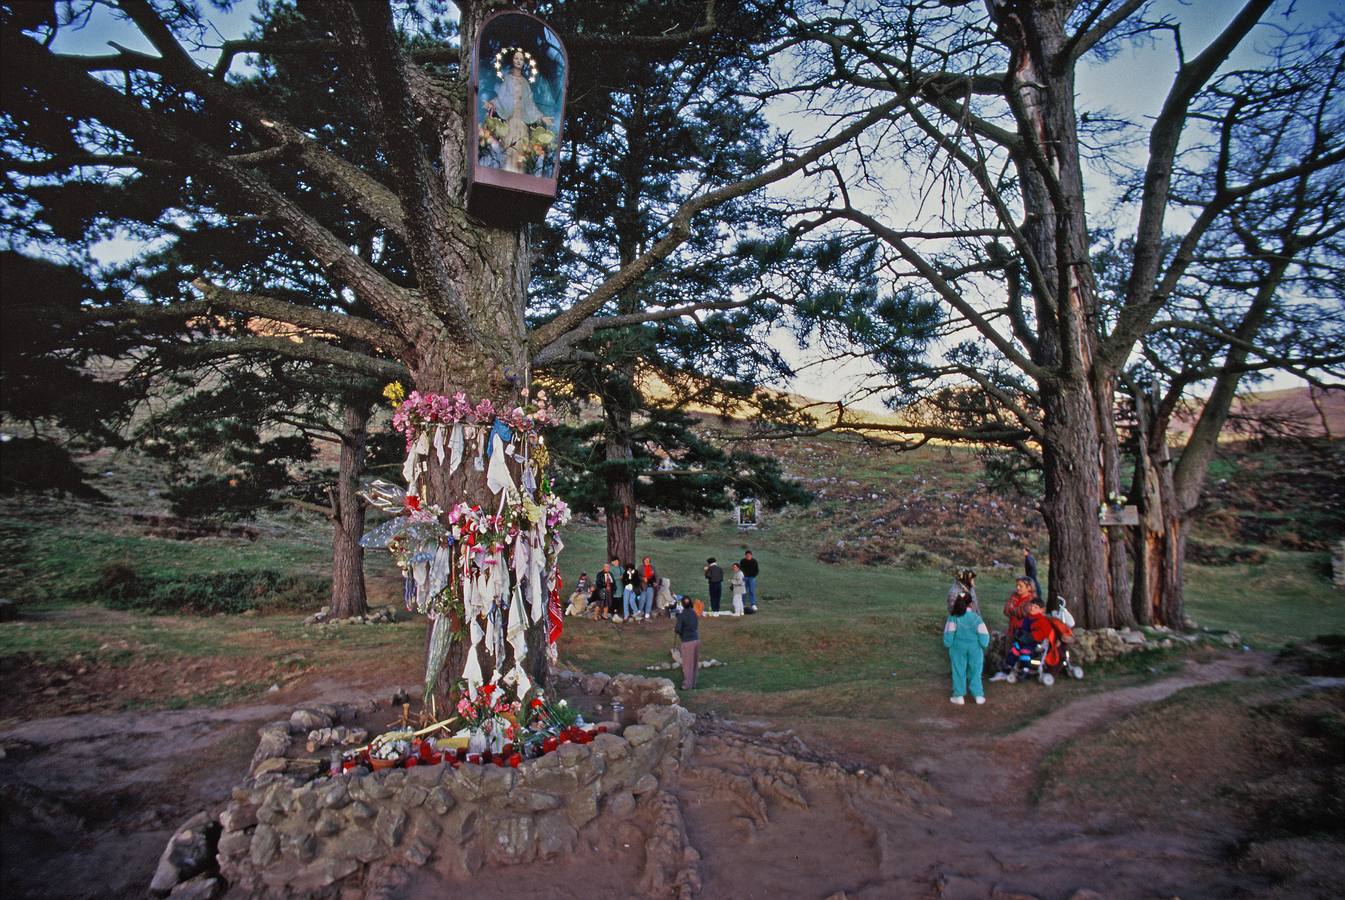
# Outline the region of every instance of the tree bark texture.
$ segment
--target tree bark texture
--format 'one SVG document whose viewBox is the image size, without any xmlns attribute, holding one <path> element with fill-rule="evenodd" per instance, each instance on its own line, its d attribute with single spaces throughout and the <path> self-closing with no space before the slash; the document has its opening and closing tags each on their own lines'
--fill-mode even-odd
<svg viewBox="0 0 1345 900">
<path fill-rule="evenodd" d="M 333 618 L 347 618 L 364 614 L 368 609 L 363 567 L 364 549 L 359 543 L 364 531 L 365 506 L 358 494 L 366 454 L 367 428 L 371 410 L 367 403 L 350 400 L 344 405 L 338 475 L 335 500 L 331 605 Z"/>
<path fill-rule="evenodd" d="M 1108 542 L 1098 521 L 1097 507 L 1105 493 L 1101 422 L 1111 415 L 1111 397 L 1099 397 L 1097 387 L 1110 379 L 1095 377 L 1097 294 L 1091 267 L 1077 135 L 1073 67 L 1057 65 L 1065 53 L 1065 13 L 1059 5 L 1024 1 L 1003 4 L 996 12 L 1000 36 L 1012 53 L 1006 93 L 1017 120 L 1023 145 L 1013 153 L 1023 192 L 1025 238 L 1038 331 L 1032 362 L 1043 369 L 1038 381 L 1043 417 L 1044 512 L 1050 540 L 1050 598 L 1066 598 L 1082 628 L 1112 625 L 1109 552 L 1113 559 L 1124 553 L 1119 542 Z"/>
<path fill-rule="evenodd" d="M 1106 554 L 1098 518 L 1098 507 L 1101 491 L 1097 436 L 1091 392 L 1081 385 L 1071 390 L 1042 393 L 1047 438 L 1043 443 L 1043 466 L 1045 479 L 1044 518 L 1047 524 L 1050 546 L 1049 596 L 1066 600 L 1080 627 L 1091 628 L 1107 626 L 1110 608 L 1107 590 Z"/>
<path fill-rule="evenodd" d="M 1178 512 L 1172 460 L 1167 438 L 1167 419 L 1161 415 L 1156 390 L 1135 396 L 1137 426 L 1135 492 L 1140 511 L 1139 533 L 1137 537 L 1133 597 L 1134 616 L 1139 624 L 1183 628 L 1185 620 L 1183 578 L 1185 551 L 1185 520 Z"/>
<path fill-rule="evenodd" d="M 607 537 L 607 559 L 620 559 L 624 565 L 636 561 L 636 544 L 635 537 L 637 513 L 632 467 L 632 414 L 627 405 L 609 398 L 604 404 L 604 438 L 606 462 L 607 499 L 605 509 Z"/>
</svg>

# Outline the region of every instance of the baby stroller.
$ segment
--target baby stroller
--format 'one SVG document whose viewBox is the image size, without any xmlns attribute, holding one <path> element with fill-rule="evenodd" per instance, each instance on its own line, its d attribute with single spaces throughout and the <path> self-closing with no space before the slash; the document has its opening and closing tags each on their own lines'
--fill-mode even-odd
<svg viewBox="0 0 1345 900">
<path fill-rule="evenodd" d="M 1005 680 L 1011 683 L 1035 677 L 1043 686 L 1052 686 L 1057 675 L 1063 672 L 1076 679 L 1082 679 L 1084 675 L 1082 667 L 1071 660 L 1069 646 L 1073 639 L 1072 616 L 1068 613 L 1064 599 L 1060 598 L 1059 607 L 1045 617 L 1046 629 L 1033 640 L 1015 639 L 1009 650 L 1009 669 Z"/>
</svg>

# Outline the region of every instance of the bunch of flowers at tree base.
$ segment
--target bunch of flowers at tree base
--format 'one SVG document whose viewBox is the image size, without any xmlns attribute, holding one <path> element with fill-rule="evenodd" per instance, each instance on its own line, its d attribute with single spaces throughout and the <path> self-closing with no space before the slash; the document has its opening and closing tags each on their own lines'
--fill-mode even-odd
<svg viewBox="0 0 1345 900">
<path fill-rule="evenodd" d="M 469 749 L 473 752 L 500 752 L 505 744 L 515 739 L 517 715 L 521 707 L 518 701 L 510 702 L 505 695 L 496 685 L 487 683 L 481 686 L 474 700 L 464 694 L 459 701 L 456 711 L 470 735 Z"/>
<path fill-rule="evenodd" d="M 552 703 L 540 692 L 528 701 L 525 707 L 526 711 L 520 724 L 527 724 L 519 742 L 528 752 L 524 755 L 541 755 L 554 751 L 563 743 L 572 742 L 584 744 L 591 742 L 595 733 L 605 731 L 605 727 L 586 726 L 579 711 L 562 698 Z"/>
<path fill-rule="evenodd" d="M 393 764 L 402 761 L 411 754 L 414 732 L 408 729 L 385 732 L 372 741 L 368 749 L 368 755 L 371 761 L 387 762 Z"/>
</svg>

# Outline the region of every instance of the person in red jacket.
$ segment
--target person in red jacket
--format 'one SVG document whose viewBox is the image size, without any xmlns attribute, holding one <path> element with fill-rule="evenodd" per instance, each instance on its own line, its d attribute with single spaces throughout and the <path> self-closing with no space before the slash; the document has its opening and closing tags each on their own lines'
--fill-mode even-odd
<svg viewBox="0 0 1345 900">
<path fill-rule="evenodd" d="M 1009 619 L 1009 628 L 1008 632 L 1010 636 L 1015 635 L 1026 615 L 1026 611 L 1029 604 L 1034 601 L 1040 602 L 1036 594 L 1031 580 L 1025 577 L 1018 577 L 1015 583 L 1015 590 L 1006 601 L 1003 609 L 1004 615 Z"/>
<path fill-rule="evenodd" d="M 1014 634 L 1015 641 L 1022 647 L 1026 649 L 1051 638 L 1053 630 L 1045 615 L 1044 608 L 1039 600 L 1033 599 L 1027 605 L 1024 616 Z"/>
<path fill-rule="evenodd" d="M 1015 590 L 1006 601 L 1003 608 L 1003 613 L 1009 621 L 1006 637 L 1005 657 L 1001 669 L 991 677 L 991 681 L 1005 680 L 1012 661 L 1012 645 L 1024 620 L 1028 615 L 1029 606 L 1034 603 L 1040 604 L 1031 581 L 1025 577 L 1018 577 L 1015 583 Z"/>
</svg>

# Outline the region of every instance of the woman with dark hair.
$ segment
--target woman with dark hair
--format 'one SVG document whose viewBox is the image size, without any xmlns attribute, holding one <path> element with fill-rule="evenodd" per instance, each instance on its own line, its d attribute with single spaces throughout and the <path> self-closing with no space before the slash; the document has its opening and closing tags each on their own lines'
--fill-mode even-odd
<svg viewBox="0 0 1345 900">
<path fill-rule="evenodd" d="M 958 597 L 963 593 L 968 593 L 970 597 L 970 608 L 979 614 L 979 609 L 975 584 L 976 574 L 972 569 L 960 569 L 955 574 L 955 579 L 948 592 L 947 597 L 948 610 L 950 614 Z"/>
<path fill-rule="evenodd" d="M 680 640 L 680 652 L 683 674 L 682 690 L 693 690 L 696 686 L 698 666 L 699 634 L 698 636 L 699 618 L 692 598 L 687 597 L 682 600 L 682 608 L 675 620 L 675 633 Z"/>
</svg>

